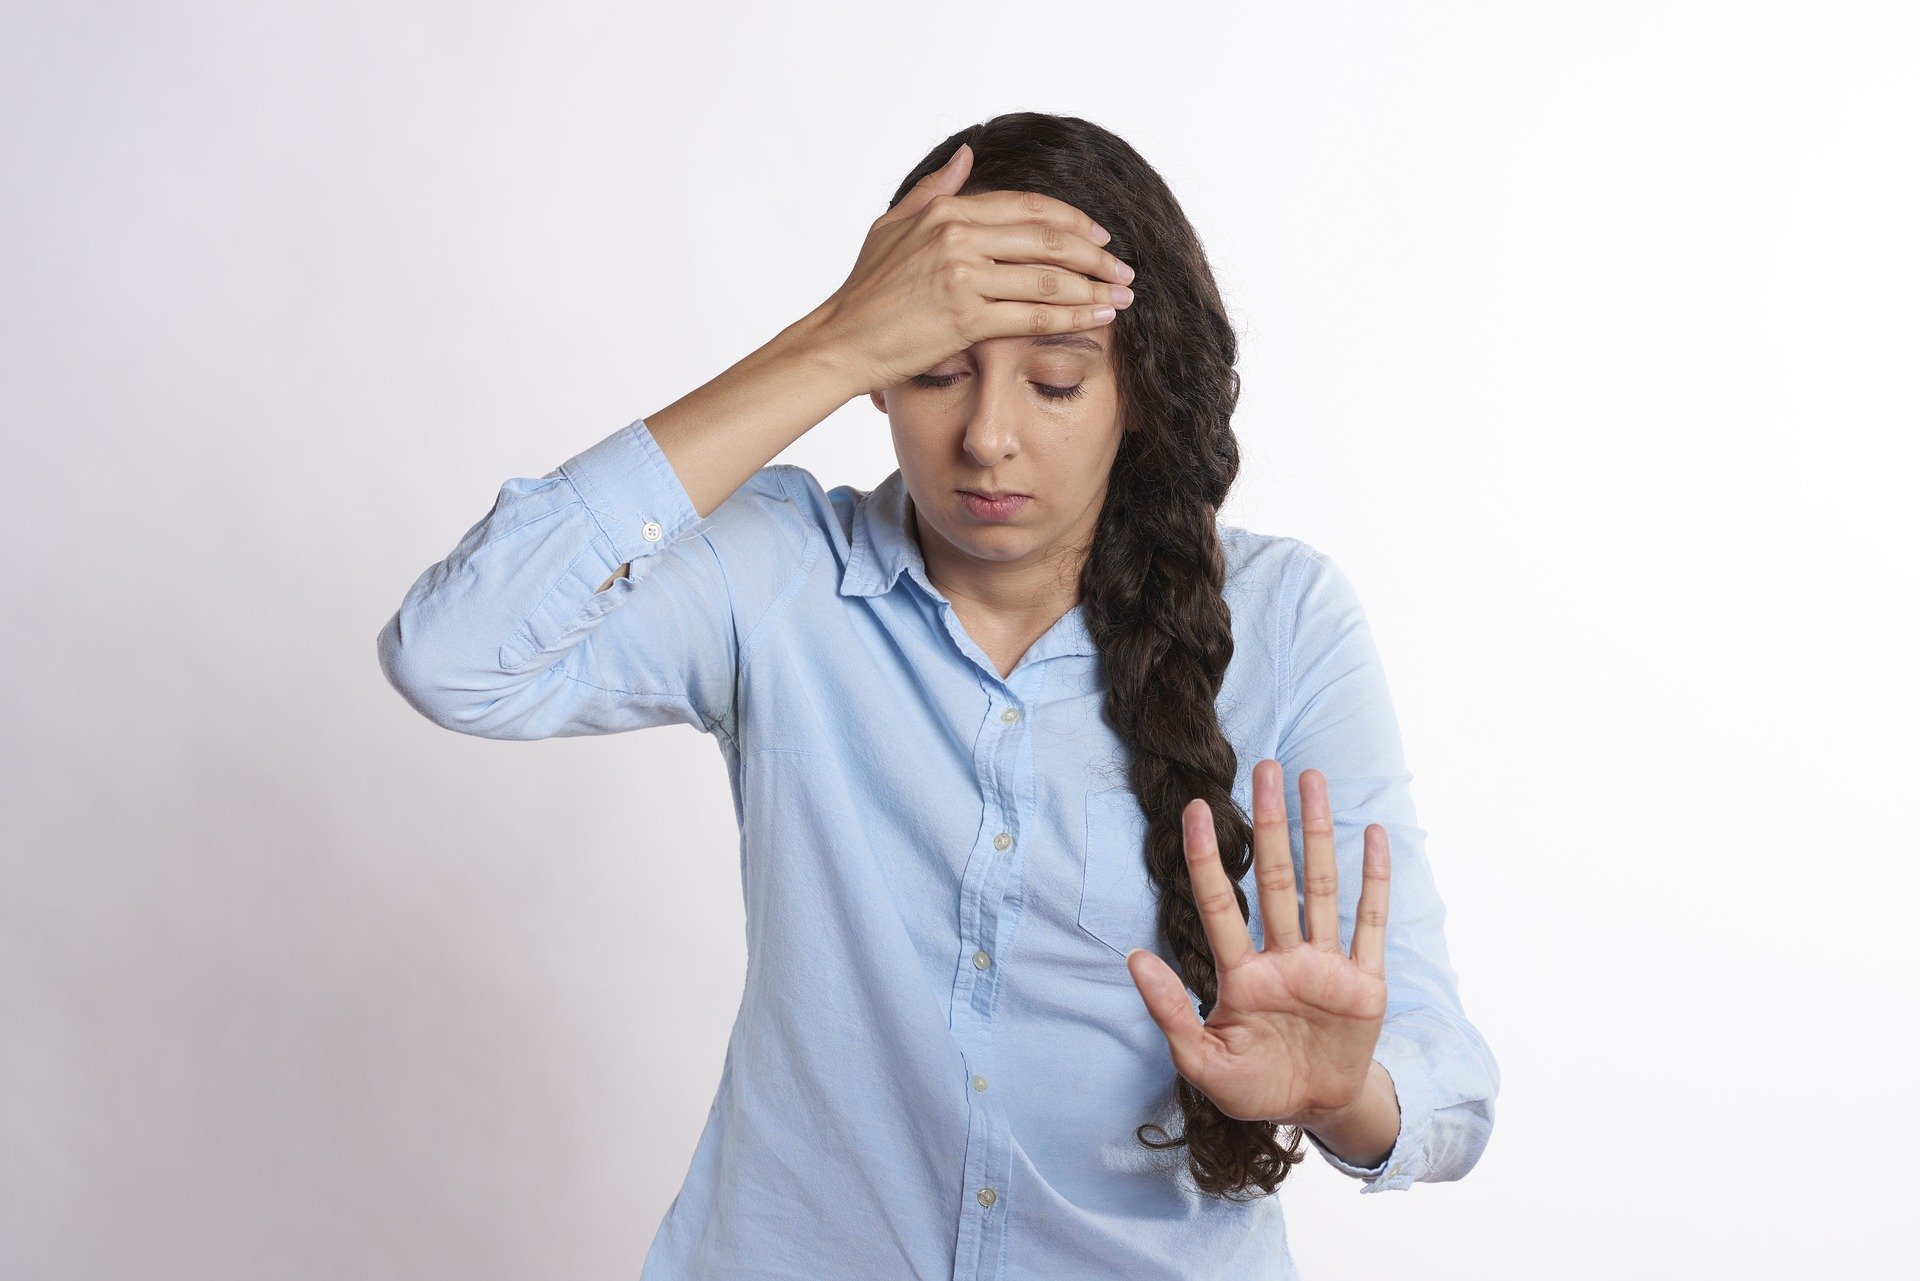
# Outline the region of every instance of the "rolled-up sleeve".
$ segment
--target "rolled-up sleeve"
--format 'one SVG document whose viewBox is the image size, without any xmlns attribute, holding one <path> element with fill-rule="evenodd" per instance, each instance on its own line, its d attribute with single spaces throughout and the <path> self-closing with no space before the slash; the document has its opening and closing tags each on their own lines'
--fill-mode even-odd
<svg viewBox="0 0 1920 1281">
<path fill-rule="evenodd" d="M 1374 1055 L 1391 1076 L 1399 1103 L 1402 1124 L 1391 1151 L 1379 1165 L 1366 1169 L 1339 1158 L 1308 1131 L 1308 1139 L 1337 1170 L 1364 1181 L 1362 1193 L 1404 1189 L 1415 1183 L 1459 1180 L 1476 1164 L 1489 1140 L 1500 1081 L 1498 1067 L 1484 1036 L 1466 1017 L 1444 935 L 1445 907 L 1439 895 L 1413 803 L 1398 722 L 1372 632 L 1350 580 L 1328 556 L 1302 543 L 1287 574 L 1292 634 L 1278 645 L 1287 713 L 1276 756 L 1285 771 L 1291 846 L 1298 873 L 1305 875 L 1298 784 L 1299 771 L 1318 768 L 1326 778 L 1335 829 L 1342 951 L 1351 947 L 1362 877 L 1364 830 L 1376 822 L 1387 830 L 1390 846 L 1390 895 L 1385 954 L 1389 1004 Z"/>
<path fill-rule="evenodd" d="M 378 636 L 378 657 L 388 680 L 416 710 L 443 727 L 486 738 L 531 739 L 618 732 L 678 722 L 730 737 L 735 733 L 741 625 L 763 613 L 773 595 L 764 584 L 790 578 L 801 565 L 806 542 L 779 467 L 765 467 L 703 520 L 644 420 L 636 420 L 541 476 L 505 481 L 488 513 L 468 530 L 444 559 L 422 571 Z"/>
</svg>

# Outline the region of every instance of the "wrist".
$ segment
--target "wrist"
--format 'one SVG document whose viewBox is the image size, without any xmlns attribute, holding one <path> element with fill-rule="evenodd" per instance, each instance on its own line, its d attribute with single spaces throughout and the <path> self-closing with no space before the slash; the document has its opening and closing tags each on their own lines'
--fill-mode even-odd
<svg viewBox="0 0 1920 1281">
<path fill-rule="evenodd" d="M 1369 1068 L 1369 1079 L 1364 1082 L 1361 1089 L 1346 1103 L 1338 1106 L 1304 1110 L 1291 1119 L 1288 1124 L 1318 1132 L 1324 1128 L 1335 1128 L 1351 1117 L 1364 1100 L 1373 1069 Z"/>
<path fill-rule="evenodd" d="M 832 323 L 829 302 L 821 305 L 783 329 L 770 344 L 786 358 L 802 366 L 814 376 L 833 384 L 843 393 L 842 402 L 867 394 L 873 387 L 873 379 L 863 362 L 839 340 Z"/>
<path fill-rule="evenodd" d="M 1376 1059 L 1370 1061 L 1369 1072 L 1359 1093 L 1344 1106 L 1314 1111 L 1288 1122 L 1310 1132 L 1319 1142 L 1342 1159 L 1356 1165 L 1370 1167 L 1383 1163 L 1397 1143 L 1402 1119 L 1397 1093 L 1390 1072 Z"/>
</svg>

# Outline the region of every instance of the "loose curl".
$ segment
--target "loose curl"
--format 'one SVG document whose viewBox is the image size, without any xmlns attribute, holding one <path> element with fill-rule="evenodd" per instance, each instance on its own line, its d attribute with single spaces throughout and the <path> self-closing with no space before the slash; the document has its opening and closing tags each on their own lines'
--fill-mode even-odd
<svg viewBox="0 0 1920 1281">
<path fill-rule="evenodd" d="M 1123 431 L 1095 536 L 1079 580 L 1085 617 L 1108 683 L 1103 715 L 1130 750 L 1129 781 L 1149 822 L 1143 857 L 1158 890 L 1158 922 L 1204 1020 L 1218 997 L 1216 968 L 1187 873 L 1181 815 L 1190 799 L 1203 796 L 1214 814 L 1217 843 L 1244 920 L 1251 915 L 1241 880 L 1252 866 L 1252 822 L 1232 795 L 1238 759 L 1219 722 L 1215 703 L 1234 649 L 1215 519 L 1238 472 L 1240 451 L 1230 423 L 1240 392 L 1236 338 L 1198 237 L 1161 177 L 1130 145 L 1109 130 L 1075 117 L 1021 111 L 961 129 L 937 145 L 899 185 L 890 208 L 967 142 L 975 154 L 962 194 L 1000 190 L 1038 191 L 1076 206 L 1113 234 L 1105 248 L 1137 269 L 1135 300 L 1111 322 Z M 1176 1095 L 1185 1131 L 1173 1137 L 1149 1121 L 1135 1135 L 1148 1148 L 1188 1147 L 1187 1168 L 1200 1192 L 1237 1201 L 1270 1194 L 1303 1157 L 1299 1126 L 1282 1145 L 1277 1121 L 1233 1119 L 1177 1073 Z"/>
</svg>

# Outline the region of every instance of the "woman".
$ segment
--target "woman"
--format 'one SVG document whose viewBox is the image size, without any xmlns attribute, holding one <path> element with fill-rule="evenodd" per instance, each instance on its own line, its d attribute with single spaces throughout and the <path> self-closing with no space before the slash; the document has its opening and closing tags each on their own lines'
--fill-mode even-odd
<svg viewBox="0 0 1920 1281">
<path fill-rule="evenodd" d="M 717 1094 L 687 1178 L 655 1237 L 642 1278 L 1213 1278 L 1294 1276 L 1275 1189 L 1310 1141 L 1369 1192 L 1464 1176 L 1488 1142 L 1499 1073 L 1459 1000 L 1382 669 L 1351 584 L 1309 544 L 1217 523 L 1237 468 L 1235 340 L 1196 236 L 1157 173 L 1120 138 L 1081 119 L 1021 112 L 961 130 L 908 175 L 834 296 L 712 382 L 534 479 L 514 479 L 445 560 L 422 573 L 379 638 L 383 670 L 408 701 L 439 725 L 488 738 L 535 739 L 686 723 L 712 733 L 726 756 L 740 825 L 749 966 Z M 872 491 L 823 487 L 807 470 L 768 461 L 856 394 L 887 414 L 900 467 Z"/>
</svg>

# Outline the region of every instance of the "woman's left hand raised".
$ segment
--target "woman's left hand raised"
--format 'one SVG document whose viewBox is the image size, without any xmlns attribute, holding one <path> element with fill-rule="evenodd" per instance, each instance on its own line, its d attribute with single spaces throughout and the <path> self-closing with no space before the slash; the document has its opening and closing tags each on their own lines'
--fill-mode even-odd
<svg viewBox="0 0 1920 1281">
<path fill-rule="evenodd" d="M 1384 959 L 1390 864 L 1387 831 L 1377 822 L 1365 828 L 1362 883 L 1350 956 L 1340 951 L 1335 838 L 1325 779 L 1320 770 L 1303 770 L 1299 782 L 1304 846 L 1305 938 L 1301 932 L 1281 767 L 1277 760 L 1261 760 L 1253 770 L 1254 871 L 1264 932 L 1263 948 L 1256 950 L 1219 854 L 1211 808 L 1196 797 L 1183 811 L 1185 853 L 1199 913 L 1215 959 L 1219 995 L 1203 1024 L 1180 975 L 1151 950 L 1137 949 L 1127 956 L 1129 972 L 1168 1043 L 1176 1070 L 1229 1117 L 1309 1127 L 1337 1114 L 1360 1097 L 1388 1004 Z"/>
</svg>

